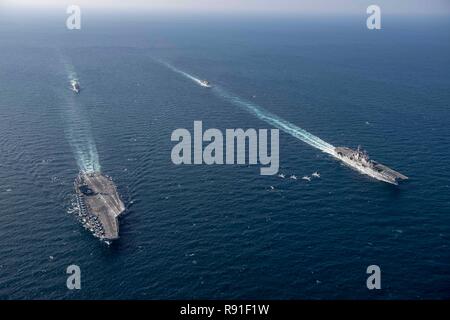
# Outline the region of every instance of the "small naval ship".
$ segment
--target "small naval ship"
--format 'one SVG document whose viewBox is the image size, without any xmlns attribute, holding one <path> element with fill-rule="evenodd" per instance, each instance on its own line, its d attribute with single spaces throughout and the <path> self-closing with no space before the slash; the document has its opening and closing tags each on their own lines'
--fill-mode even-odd
<svg viewBox="0 0 450 320">
<path fill-rule="evenodd" d="M 204 87 L 211 88 L 212 86 L 209 81 L 205 80 L 200 80 L 200 85 Z"/>
<path fill-rule="evenodd" d="M 347 147 L 336 147 L 334 151 L 335 151 L 335 156 L 349 166 L 364 174 L 368 175 L 378 180 L 386 182 L 391 184 L 398 185 L 398 181 L 408 179 L 408 177 L 388 167 L 370 159 L 366 151 L 362 150 L 360 146 L 358 146 L 357 151 Z"/>
<path fill-rule="evenodd" d="M 115 185 L 111 178 L 98 172 L 80 172 L 74 183 L 75 190 L 80 219 L 84 227 L 92 232 L 94 236 L 108 243 L 111 241 L 119 238 L 119 224 L 118 217 L 125 211 L 125 207 L 118 193 Z"/>
<path fill-rule="evenodd" d="M 80 91 L 80 86 L 78 80 L 71 80 L 71 87 L 72 91 L 73 91 L 78 94 Z"/>
</svg>

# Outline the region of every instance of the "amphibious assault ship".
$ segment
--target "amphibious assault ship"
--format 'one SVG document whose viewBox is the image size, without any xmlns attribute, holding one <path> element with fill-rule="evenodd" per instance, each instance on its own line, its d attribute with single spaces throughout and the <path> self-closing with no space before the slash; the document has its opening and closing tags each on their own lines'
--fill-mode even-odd
<svg viewBox="0 0 450 320">
<path fill-rule="evenodd" d="M 335 151 L 335 156 L 349 166 L 364 174 L 368 175 L 374 178 L 391 184 L 398 185 L 398 180 L 404 180 L 408 179 L 408 177 L 388 167 L 378 163 L 370 159 L 366 151 L 362 150 L 359 145 L 356 151 L 347 147 L 336 147 L 334 151 Z"/>
<path fill-rule="evenodd" d="M 79 209 L 80 218 L 85 228 L 90 230 L 94 236 L 108 242 L 119 238 L 119 224 L 118 217 L 125 211 L 125 207 L 118 193 L 115 185 L 111 178 L 98 172 L 88 173 L 84 172 L 80 172 L 74 183 L 76 194 L 77 202 Z"/>
</svg>

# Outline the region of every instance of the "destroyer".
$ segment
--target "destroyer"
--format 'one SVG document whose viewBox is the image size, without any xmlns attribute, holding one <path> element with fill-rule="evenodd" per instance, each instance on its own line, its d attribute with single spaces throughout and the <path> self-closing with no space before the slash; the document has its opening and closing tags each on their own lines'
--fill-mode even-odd
<svg viewBox="0 0 450 320">
<path fill-rule="evenodd" d="M 71 80 L 71 87 L 72 91 L 73 91 L 78 94 L 80 91 L 80 85 L 78 81 L 79 80 Z"/>
<path fill-rule="evenodd" d="M 102 240 L 109 241 L 119 238 L 119 226 L 118 217 L 126 209 L 111 178 L 98 172 L 90 173 L 80 172 L 74 183 L 76 193 L 77 201 L 79 208 L 80 217 L 84 226 L 91 231 L 94 235 Z"/>
<path fill-rule="evenodd" d="M 204 87 L 211 88 L 212 86 L 209 81 L 205 80 L 200 80 L 200 85 Z"/>
<path fill-rule="evenodd" d="M 388 167 L 369 159 L 367 152 L 363 150 L 358 146 L 357 151 L 346 147 L 336 147 L 334 150 L 335 156 L 349 166 L 364 174 L 368 175 L 376 179 L 392 184 L 397 185 L 399 180 L 404 180 L 408 179 L 408 177 Z"/>
</svg>

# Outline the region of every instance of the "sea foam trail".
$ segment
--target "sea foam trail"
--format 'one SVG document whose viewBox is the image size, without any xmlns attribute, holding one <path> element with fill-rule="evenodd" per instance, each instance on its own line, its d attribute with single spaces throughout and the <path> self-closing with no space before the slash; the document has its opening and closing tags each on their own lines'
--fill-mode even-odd
<svg viewBox="0 0 450 320">
<path fill-rule="evenodd" d="M 157 60 L 159 62 L 167 67 L 173 71 L 195 82 L 200 85 L 202 84 L 202 81 L 199 79 L 177 68 L 173 66 L 168 63 L 163 61 Z"/>
<path fill-rule="evenodd" d="M 68 91 L 67 96 L 67 102 L 63 112 L 63 116 L 65 123 L 65 133 L 74 153 L 79 169 L 84 172 L 99 172 L 101 168 L 100 166 L 98 154 L 95 142 L 92 135 L 89 122 L 82 107 L 77 99 L 76 94 Z M 77 75 L 72 64 L 68 63 L 66 59 L 62 59 L 66 70 L 68 80 L 67 87 L 69 87 L 71 80 L 78 80 Z"/>
<path fill-rule="evenodd" d="M 258 105 L 240 98 L 231 94 L 225 90 L 217 86 L 212 89 L 216 94 L 225 100 L 230 102 L 248 111 L 261 120 L 269 124 L 274 126 L 296 138 L 324 152 L 334 155 L 334 146 L 328 143 L 316 136 L 290 122 L 281 118 L 274 114 L 264 109 Z"/>
<path fill-rule="evenodd" d="M 226 101 L 244 109 L 254 115 L 261 120 L 279 129 L 304 142 L 322 151 L 331 155 L 335 155 L 334 149 L 335 147 L 316 136 L 288 121 L 283 119 L 272 113 L 266 110 L 262 107 L 254 103 L 245 100 L 228 92 L 228 91 L 216 85 L 211 90 L 218 96 Z M 165 62 L 159 61 L 173 71 L 180 74 L 189 79 L 201 85 L 201 80 Z"/>
</svg>

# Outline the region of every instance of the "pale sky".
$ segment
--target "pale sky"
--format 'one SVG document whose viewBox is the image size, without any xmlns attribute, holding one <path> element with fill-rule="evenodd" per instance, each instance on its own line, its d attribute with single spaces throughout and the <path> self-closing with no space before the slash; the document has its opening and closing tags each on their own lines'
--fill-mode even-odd
<svg viewBox="0 0 450 320">
<path fill-rule="evenodd" d="M 0 0 L 4 7 L 22 9 L 39 7 L 44 9 L 49 7 L 64 8 L 70 5 L 79 5 L 80 7 L 110 10 L 141 10 L 159 12 L 163 11 L 174 12 L 196 12 L 203 13 L 207 12 L 226 13 L 271 13 L 338 14 L 352 14 L 364 12 L 368 5 L 375 4 L 380 6 L 383 13 L 402 14 L 450 14 L 450 0 Z"/>
</svg>

